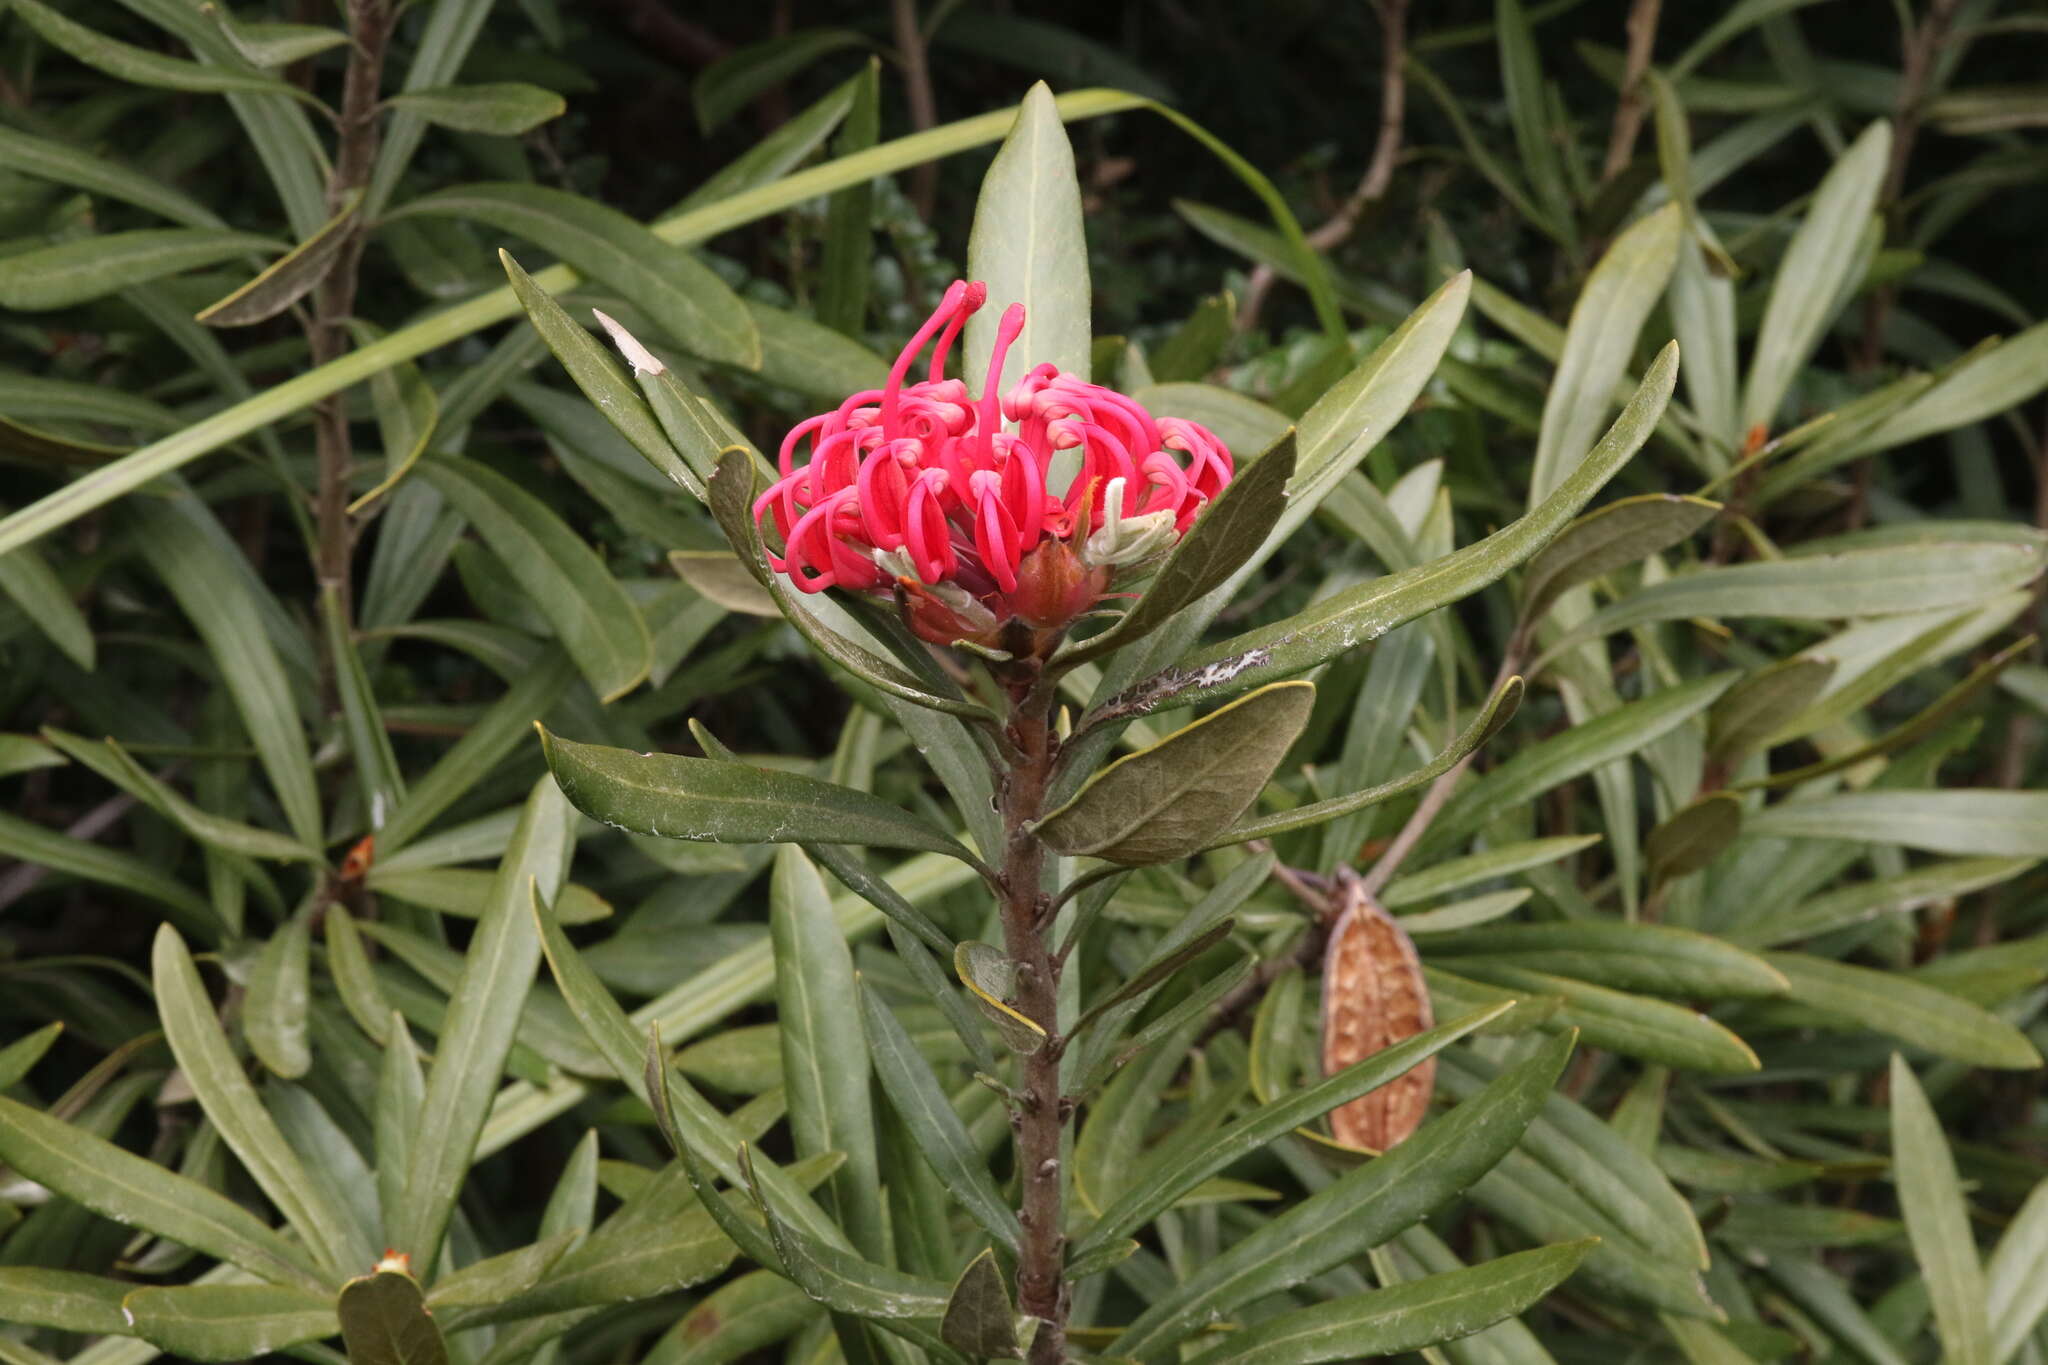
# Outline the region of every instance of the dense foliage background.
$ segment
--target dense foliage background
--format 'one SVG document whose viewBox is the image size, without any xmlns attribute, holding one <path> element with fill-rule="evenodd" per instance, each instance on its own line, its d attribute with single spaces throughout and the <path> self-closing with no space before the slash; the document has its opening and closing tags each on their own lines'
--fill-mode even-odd
<svg viewBox="0 0 2048 1365">
<path fill-rule="evenodd" d="M 1326 825 L 1132 874 L 1104 903 L 1074 988 L 1092 1004 L 1172 951 L 1187 910 L 1234 927 L 1118 1025 L 1157 1046 L 1085 1103 L 1072 1159 L 1084 1206 L 1315 1076 L 1317 923 L 1302 888 L 1400 849 L 1373 888 L 1413 932 L 1440 1021 L 1521 1000 L 1439 1061 L 1438 1105 L 1465 1100 L 1575 1026 L 1581 1046 L 1519 1148 L 1398 1237 L 1210 1314 L 1239 1324 L 1543 1244 L 1606 1238 L 1540 1307 L 1427 1355 L 1463 1361 L 2031 1361 L 2048 1358 L 2048 1161 L 2039 1050 L 2048 1039 L 2048 672 L 2039 640 L 2048 503 L 2048 18 L 1998 0 L 1529 4 L 671 5 L 655 0 L 289 4 L 18 0 L 0 16 L 0 867 L 0 1320 L 0 1361 L 336 1356 L 332 1306 L 299 1282 L 266 1303 L 121 1299 L 138 1286 L 226 1285 L 275 1248 L 199 1197 L 218 1189 L 357 1276 L 383 1245 L 448 1246 L 428 1301 L 462 1362 L 903 1358 L 913 1350 L 720 1251 L 659 1239 L 689 1201 L 639 1086 L 588 1022 L 593 981 L 677 1049 L 675 1068 L 797 1178 L 826 1178 L 794 1114 L 787 964 L 830 949 L 770 935 L 771 902 L 829 895 L 869 1000 L 897 1018 L 997 1182 L 1013 1178 L 991 1033 L 859 896 L 760 845 L 669 842 L 540 811 L 551 785 L 531 727 L 632 749 L 705 752 L 693 725 L 764 765 L 818 774 L 979 838 L 973 787 L 863 679 L 817 659 L 734 563 L 712 518 L 588 405 L 506 289 L 501 246 L 571 306 L 618 316 L 764 452 L 797 420 L 867 386 L 959 275 L 990 154 L 1034 81 L 1068 100 L 1094 304 L 1095 377 L 1215 427 L 1246 460 L 1298 419 L 1305 443 L 1376 348 L 1463 268 L 1435 375 L 1344 458 L 1361 461 L 1217 616 L 1209 639 L 1250 631 L 1482 540 L 1555 492 L 1674 335 L 1683 349 L 1676 404 L 1601 498 L 1650 500 L 1583 531 L 1572 590 L 1531 612 L 1533 571 L 1462 578 L 1321 670 L 1315 709 L 1254 814 L 1391 782 L 1451 744 L 1510 671 L 1530 692 L 1436 820 L 1420 787 Z M 1075 1342 L 1117 1359 L 1112 1330 L 1352 1166 L 1321 1133 L 1281 1138 L 1133 1229 L 1138 1249 L 1080 1282 Z M 952 1285 L 986 1240 L 891 1086 L 874 1119 L 899 1271 Z M 988 894 L 950 860 L 865 854 L 950 939 L 987 938 Z M 587 976 L 482 952 L 530 873 L 548 887 Z M 181 1174 L 171 1215 L 132 1204 L 145 1160 Z M 465 1282 L 446 1273 L 533 1246 Z"/>
</svg>

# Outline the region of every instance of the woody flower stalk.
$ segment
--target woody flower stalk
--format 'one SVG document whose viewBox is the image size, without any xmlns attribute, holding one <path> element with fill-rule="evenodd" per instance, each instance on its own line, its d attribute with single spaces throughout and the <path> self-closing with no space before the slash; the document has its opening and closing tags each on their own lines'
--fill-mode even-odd
<svg viewBox="0 0 2048 1365">
<path fill-rule="evenodd" d="M 1044 889 L 1046 847 L 1032 828 L 1044 813 L 1061 748 L 1053 723 L 1054 680 L 1043 667 L 1077 619 L 1156 564 L 1232 479 L 1233 457 L 1212 432 L 1192 421 L 1154 416 L 1130 397 L 1040 363 L 1005 393 L 997 391 L 1005 360 L 1026 322 L 1021 304 L 1004 309 L 979 396 L 944 371 L 967 317 L 988 302 L 985 285 L 957 281 L 897 358 L 882 389 L 862 392 L 794 427 L 779 446 L 777 479 L 752 504 L 773 569 L 804 594 L 833 589 L 890 601 L 913 633 L 933 645 L 970 645 L 987 661 L 1010 702 L 994 784 L 1003 833 L 995 879 L 1008 954 L 1018 973 L 1012 1007 L 1040 1030 L 1043 1040 L 1022 1058 L 1023 1081 L 1010 1108 L 1022 1197 L 1017 1306 L 1041 1322 L 1030 1352 L 1033 1362 L 1062 1361 L 1068 1304 L 1063 1262 L 1060 1146 L 1074 1106 L 1060 1086 L 1061 1034 L 1057 1003 L 1062 960 L 1050 946 L 1054 902 Z M 911 367 L 929 343 L 926 378 L 909 383 Z"/>
</svg>

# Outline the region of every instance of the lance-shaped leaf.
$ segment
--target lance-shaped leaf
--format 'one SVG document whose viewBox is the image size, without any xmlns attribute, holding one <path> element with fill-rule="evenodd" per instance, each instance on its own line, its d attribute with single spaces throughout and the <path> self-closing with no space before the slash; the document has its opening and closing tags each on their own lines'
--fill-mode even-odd
<svg viewBox="0 0 2048 1365">
<path fill-rule="evenodd" d="M 1016 1052 L 1027 1055 L 1037 1052 L 1046 1042 L 1045 1029 L 1008 1003 L 1016 994 L 1018 964 L 998 947 L 974 940 L 964 940 L 954 950 L 954 970 L 982 1012 L 995 1024 L 1005 1043 Z"/>
<path fill-rule="evenodd" d="M 1533 969 L 1598 981 L 1618 989 L 1644 990 L 1687 998 L 1731 998 L 1782 995 L 1788 987 L 1783 975 L 1763 959 L 1714 937 L 1673 926 L 1602 921 L 1577 921 L 1541 924 L 1516 924 L 1471 929 L 1432 944 L 1432 955 L 1454 971 L 1464 970 L 1455 959 L 1475 955 L 1496 957 Z"/>
<path fill-rule="evenodd" d="M 1479 591 L 1547 545 L 1642 445 L 1661 418 L 1676 380 L 1678 353 L 1674 342 L 1663 350 L 1612 427 L 1556 491 L 1515 522 L 1483 540 L 1440 559 L 1344 591 L 1295 616 L 1240 635 L 1194 654 L 1185 664 L 1133 685 L 1098 709 L 1090 721 L 1120 720 L 1169 706 L 1188 705 L 1236 693 L 1315 666 L 1382 635 L 1397 626 Z"/>
<path fill-rule="evenodd" d="M 1230 935 L 1236 928 L 1235 920 L 1225 919 L 1183 944 L 1161 954 L 1141 971 L 1115 988 L 1111 993 L 1089 1008 L 1067 1031 L 1070 1038 L 1078 1038 L 1111 1011 L 1141 995 L 1147 994 Z"/>
<path fill-rule="evenodd" d="M 1557 1018 L 1581 1030 L 1589 1043 L 1670 1066 L 1716 1074 L 1747 1074 L 1761 1066 L 1754 1051 L 1730 1029 L 1690 1008 L 1574 978 L 1528 969 L 1516 959 L 1475 956 L 1457 958 L 1452 965 L 1459 974 L 1524 995 L 1555 996 L 1564 1002 Z"/>
<path fill-rule="evenodd" d="M 956 1202 L 999 1243 L 1014 1253 L 1021 1236 L 1016 1213 L 1000 1193 L 988 1171 L 985 1160 L 931 1068 L 892 1011 L 870 988 L 861 990 L 861 1002 L 876 1071 L 895 1110 L 925 1158 Z"/>
<path fill-rule="evenodd" d="M 1924 1276 L 1945 1361 L 1955 1365 L 1992 1365 L 1986 1283 L 1953 1157 L 1941 1124 L 1911 1068 L 1894 1052 L 1890 1067 L 1891 1115 L 1897 1190 L 1914 1254 Z"/>
<path fill-rule="evenodd" d="M 1024 305 L 1025 326 L 994 385 L 997 392 L 1007 392 L 1031 366 L 1045 361 L 1087 379 L 1091 355 L 1091 293 L 1081 197 L 1072 150 L 1049 88 L 1041 81 L 1028 91 L 981 187 L 968 246 L 969 277 L 987 282 L 989 306 L 968 318 L 965 339 L 965 372 L 980 377 L 990 364 L 1001 314 L 1011 303 Z"/>
<path fill-rule="evenodd" d="M 540 728 L 547 763 L 568 799 L 587 815 L 629 832 L 686 840 L 737 843 L 847 843 L 944 853 L 975 864 L 973 856 L 949 836 L 899 807 L 861 791 L 803 775 L 732 762 L 626 750 L 565 740 Z"/>
<path fill-rule="evenodd" d="M 254 1284 L 196 1284 L 139 1289 L 128 1295 L 121 1306 L 132 1325 L 131 1332 L 172 1356 L 205 1361 L 243 1361 L 336 1334 L 336 1304 L 331 1296 L 282 1285 Z"/>
<path fill-rule="evenodd" d="M 623 213 L 564 190 L 509 182 L 458 186 L 415 199 L 387 215 L 387 221 L 417 215 L 454 217 L 484 223 L 534 242 L 585 275 L 636 301 L 672 338 L 703 358 L 755 370 L 762 360 L 760 335 L 751 317 L 733 290 L 686 248 L 671 245 Z"/>
<path fill-rule="evenodd" d="M 161 925 L 152 948 L 152 974 L 166 1035 L 180 1067 L 219 1134 L 324 1265 L 337 1271 L 372 1254 L 326 1185 L 314 1182 L 248 1079 L 227 1038 L 186 945 L 173 928 Z"/>
<path fill-rule="evenodd" d="M 646 400 L 620 372 L 614 359 L 502 249 L 499 256 L 516 298 L 534 326 L 582 392 L 632 446 L 658 471 L 702 500 L 706 495 L 703 479 L 678 454 Z"/>
<path fill-rule="evenodd" d="M 60 1021 L 33 1031 L 0 1049 L 0 1091 L 4 1091 L 19 1083 L 44 1056 L 63 1031 L 64 1025 Z"/>
<path fill-rule="evenodd" d="M 1113 1345 L 1114 1353 L 1142 1360 L 1164 1359 L 1175 1344 L 1241 1305 L 1297 1285 L 1386 1241 L 1468 1187 L 1509 1151 L 1540 1109 L 1573 1046 L 1573 1034 L 1546 1041 L 1534 1056 L 1390 1153 L 1354 1169 L 1197 1267 L 1180 1282 L 1154 1298 Z"/>
<path fill-rule="evenodd" d="M 397 1270 L 381 1270 L 346 1282 L 341 1291 L 338 1314 L 350 1365 L 447 1365 L 448 1353 L 440 1329 L 426 1306 L 420 1285 L 410 1274 Z"/>
<path fill-rule="evenodd" d="M 482 535 L 524 593 L 542 613 L 601 700 L 611 701 L 631 690 L 645 678 L 651 664 L 651 642 L 643 616 L 597 554 L 545 503 L 501 474 L 475 461 L 439 454 L 419 467 L 419 476 L 431 483 Z"/>
<path fill-rule="evenodd" d="M 42 39 L 84 64 L 130 84 L 193 93 L 220 93 L 237 92 L 286 95 L 322 107 L 310 93 L 273 76 L 170 57 L 112 39 L 69 19 L 35 0 L 21 0 L 11 7 Z"/>
<path fill-rule="evenodd" d="M 1993 1339 L 1992 1361 L 2008 1361 L 2048 1309 L 2048 1280 L 2037 1273 L 2048 1253 L 2048 1179 L 2036 1185 L 2004 1232 L 1986 1267 L 1987 1303 Z"/>
<path fill-rule="evenodd" d="M 311 1054 L 307 1042 L 307 1013 L 309 1000 L 310 936 L 306 919 L 295 917 L 284 924 L 265 943 L 250 972 L 243 1012 L 243 1030 L 251 1050 L 273 1073 L 291 1080 L 305 1075 L 311 1066 Z"/>
<path fill-rule="evenodd" d="M 1207 1179 L 1287 1133 L 1383 1085 L 1504 1013 L 1511 1006 L 1499 1003 L 1401 1041 L 1317 1083 L 1278 1098 L 1246 1114 L 1195 1147 L 1175 1151 L 1170 1159 L 1144 1165 L 1135 1181 L 1114 1200 L 1073 1248 L 1074 1258 L 1098 1253 L 1148 1222 Z"/>
<path fill-rule="evenodd" d="M 1569 588 L 1598 578 L 1682 542 L 1719 512 L 1720 504 L 1696 497 L 1667 494 L 1647 494 L 1619 500 L 1577 519 L 1531 561 L 1523 582 L 1523 620 L 1535 621 Z"/>
<path fill-rule="evenodd" d="M 1784 801 L 1749 816 L 1745 829 L 1756 836 L 1869 841 L 1946 854 L 2027 857 L 2048 857 L 2048 792 L 1967 789 L 1963 790 L 1879 790 L 1841 793 L 1812 800 Z"/>
<path fill-rule="evenodd" d="M 437 1279 L 426 1298 L 427 1307 L 433 1311 L 494 1306 L 509 1301 L 531 1289 L 567 1251 L 585 1239 L 585 1229 L 572 1227 L 521 1247 L 473 1263 Z"/>
<path fill-rule="evenodd" d="M 97 743 L 47 726 L 41 734 L 54 746 L 133 795 L 200 843 L 244 857 L 318 863 L 323 858 L 320 850 L 288 836 L 218 816 L 196 805 L 142 767 L 112 738 Z"/>
<path fill-rule="evenodd" d="M 0 306 L 24 312 L 66 308 L 98 299 L 124 288 L 188 270 L 257 253 L 269 255 L 281 249 L 277 242 L 254 235 L 214 229 L 169 228 L 136 230 L 99 235 L 22 252 L 0 260 Z"/>
<path fill-rule="evenodd" d="M 1730 688 L 1708 713 L 1707 756 L 1725 764 L 1732 764 L 1757 748 L 1816 700 L 1832 678 L 1837 663 L 1831 658 L 1815 655 L 1799 655 L 1778 662 L 1745 677 Z"/>
<path fill-rule="evenodd" d="M 1949 1058 L 1977 1066 L 2017 1070 L 2039 1067 L 2043 1060 L 2027 1035 L 2000 1017 L 1952 993 L 1896 973 L 1831 961 L 1804 953 L 1776 952 L 1765 955 L 1770 964 L 1786 977 L 1802 1014 L 1836 1028 L 1844 1020 Z"/>
<path fill-rule="evenodd" d="M 1013 1359 L 1021 1356 L 1015 1309 L 993 1249 L 986 1249 L 971 1261 L 954 1285 L 941 1320 L 940 1334 L 943 1341 L 977 1358 Z"/>
<path fill-rule="evenodd" d="M 338 30 L 314 25 L 287 23 L 238 21 L 225 6 L 215 5 L 205 9 L 233 50 L 252 65 L 267 69 L 283 67 L 349 42 L 349 35 Z"/>
<path fill-rule="evenodd" d="M 1091 778 L 1072 799 L 1037 823 L 1034 831 L 1048 846 L 1068 856 L 1089 855 L 1129 866 L 1170 861 L 1197 852 L 1234 823 L 1253 802 L 1305 724 L 1314 699 L 1314 684 L 1303 682 L 1274 683 L 1213 712 L 1146 749 L 1119 760 Z"/>
<path fill-rule="evenodd" d="M 1649 879 L 1654 886 L 1702 870 L 1734 843 L 1740 832 L 1743 813 L 1741 800 L 1730 792 L 1714 792 L 1695 800 L 1655 827 L 1644 842 Z"/>
<path fill-rule="evenodd" d="M 1463 1338 L 1526 1310 L 1571 1276 L 1599 1240 L 1590 1238 L 1516 1253 L 1474 1266 L 1440 1273 L 1281 1314 L 1225 1337 L 1222 1345 L 1199 1358 L 1208 1365 L 1314 1365 L 1319 1362 L 1388 1357 Z"/>
<path fill-rule="evenodd" d="M 0 1301 L 6 1304 L 7 1321 L 18 1326 L 47 1327 L 64 1331 L 100 1335 L 126 1335 L 132 1330 L 122 1312 L 122 1299 L 134 1288 L 130 1283 L 76 1271 L 24 1266 L 0 1267 Z"/>
<path fill-rule="evenodd" d="M 0 1158 L 19 1173 L 108 1218 L 145 1230 L 278 1281 L 319 1290 L 323 1282 L 308 1266 L 304 1252 L 242 1208 L 210 1188 L 25 1105 L 0 1097 Z"/>
<path fill-rule="evenodd" d="M 1295 432 L 1290 428 L 1268 449 L 1242 469 L 1211 505 L 1204 508 L 1128 612 L 1110 628 L 1084 641 L 1054 661 L 1055 669 L 1088 662 L 1157 628 L 1173 615 L 1225 582 L 1259 548 L 1287 505 L 1287 486 L 1295 471 Z"/>
<path fill-rule="evenodd" d="M 710 483 L 709 502 L 715 518 L 741 560 L 773 598 L 781 613 L 820 654 L 891 696 L 927 708 L 969 718 L 990 719 L 990 713 L 981 705 L 936 691 L 927 683 L 819 621 L 784 576 L 773 572 L 767 564 L 751 510 L 754 483 L 751 457 L 745 450 L 734 448 L 720 456 Z"/>
<path fill-rule="evenodd" d="M 354 233 L 356 212 L 361 200 L 360 190 L 351 195 L 340 211 L 313 235 L 261 272 L 256 278 L 194 315 L 197 321 L 213 327 L 238 327 L 264 321 L 285 311 L 319 284 Z"/>
<path fill-rule="evenodd" d="M 1388 782 L 1235 825 L 1212 843 L 1211 848 L 1236 844 L 1318 824 L 1375 805 L 1427 783 L 1456 767 L 1497 733 L 1515 713 L 1526 690 L 1523 679 L 1515 675 L 1502 684 L 1481 714 L 1443 751 L 1425 765 Z"/>
<path fill-rule="evenodd" d="M 481 84 L 444 86 L 410 90 L 389 97 L 385 102 L 388 107 L 417 115 L 430 123 L 464 132 L 514 137 L 563 114 L 567 102 L 554 91 L 523 82 L 502 82 Z"/>
<path fill-rule="evenodd" d="M 1789 910 L 1776 911 L 1754 921 L 1746 918 L 1722 931 L 1730 941 L 1750 947 L 1779 945 L 1862 922 L 1883 914 L 1903 913 L 2005 882 L 2036 866 L 2039 859 L 1986 857 L 1939 861 L 1916 867 L 1900 875 L 1835 887 Z"/>
</svg>

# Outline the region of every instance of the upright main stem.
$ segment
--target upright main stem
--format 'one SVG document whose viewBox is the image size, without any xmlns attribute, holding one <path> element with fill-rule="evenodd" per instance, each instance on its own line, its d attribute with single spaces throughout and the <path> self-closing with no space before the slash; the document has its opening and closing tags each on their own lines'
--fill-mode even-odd
<svg viewBox="0 0 2048 1365">
<path fill-rule="evenodd" d="M 1043 888 L 1044 846 L 1029 827 L 1043 812 L 1057 747 L 1049 722 L 1052 688 L 1039 684 L 1026 693 L 1014 710 L 1009 737 L 1018 759 L 1003 776 L 998 800 L 1004 831 L 1001 873 L 1003 926 L 1008 954 L 1019 967 L 1016 1008 L 1045 1031 L 1044 1045 L 1023 1060 L 1023 1084 L 1012 1119 L 1022 1192 L 1022 1235 L 1017 1278 L 1020 1309 L 1042 1320 L 1029 1355 L 1030 1365 L 1059 1365 L 1066 1360 L 1064 1335 L 1068 1304 L 1064 1267 L 1061 1153 L 1068 1113 L 1060 1086 L 1060 1059 L 1064 1041 L 1059 1033 L 1058 992 L 1060 966 L 1049 947 L 1048 900 Z"/>
<path fill-rule="evenodd" d="M 349 7 L 353 44 L 345 74 L 335 159 L 327 184 L 326 203 L 329 214 L 339 214 L 353 195 L 367 185 L 378 146 L 381 78 L 394 17 L 390 0 L 353 0 Z M 344 621 L 353 619 L 350 568 L 355 529 L 348 510 L 353 459 L 344 395 L 336 392 L 316 407 L 315 433 L 318 477 L 316 496 L 316 575 L 321 589 L 331 586 L 338 592 Z M 348 321 L 354 310 L 364 233 L 357 224 L 313 293 L 313 317 L 308 332 L 312 363 L 317 367 L 338 359 L 349 349 Z"/>
</svg>

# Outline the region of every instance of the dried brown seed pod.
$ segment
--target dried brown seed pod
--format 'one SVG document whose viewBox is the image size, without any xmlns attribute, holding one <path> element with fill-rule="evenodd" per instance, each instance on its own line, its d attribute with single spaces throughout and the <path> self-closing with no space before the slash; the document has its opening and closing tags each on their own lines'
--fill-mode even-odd
<svg viewBox="0 0 2048 1365">
<path fill-rule="evenodd" d="M 1338 874 L 1335 900 L 1339 909 L 1325 952 L 1322 986 L 1322 1065 L 1325 1076 L 1334 1074 L 1398 1042 L 1434 1027 L 1433 1013 L 1419 958 L 1408 934 L 1365 891 L 1356 874 L 1342 868 Z M 1345 1145 L 1383 1152 L 1405 1139 L 1423 1122 L 1433 1093 L 1435 1063 L 1432 1057 L 1375 1090 L 1330 1112 L 1332 1136 Z"/>
</svg>

